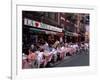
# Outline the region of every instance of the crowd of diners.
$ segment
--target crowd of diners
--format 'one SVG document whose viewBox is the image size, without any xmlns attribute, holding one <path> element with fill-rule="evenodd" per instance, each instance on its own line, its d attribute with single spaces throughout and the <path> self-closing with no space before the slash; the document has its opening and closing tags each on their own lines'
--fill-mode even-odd
<svg viewBox="0 0 100 80">
<path fill-rule="evenodd" d="M 44 68 L 50 63 L 54 64 L 58 62 L 59 60 L 59 62 L 63 60 L 65 60 L 63 59 L 67 56 L 71 56 L 84 53 L 84 54 L 88 54 L 89 50 L 89 43 L 84 42 L 78 43 L 79 42 L 74 43 L 70 42 L 70 43 L 59 42 L 57 39 L 54 44 L 50 45 L 52 44 L 48 44 L 45 40 L 45 43 L 43 44 L 38 44 L 38 43 L 34 45 L 35 44 L 31 44 L 30 48 L 27 50 L 27 54 L 25 53 L 22 54 L 22 67 L 23 69 L 36 68 L 42 68 L 40 67 Z"/>
</svg>

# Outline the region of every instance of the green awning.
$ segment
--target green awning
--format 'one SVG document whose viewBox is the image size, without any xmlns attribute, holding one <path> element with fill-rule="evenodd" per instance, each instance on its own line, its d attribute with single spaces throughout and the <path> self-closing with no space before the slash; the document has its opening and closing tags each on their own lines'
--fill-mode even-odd
<svg viewBox="0 0 100 80">
<path fill-rule="evenodd" d="M 36 33 L 45 33 L 45 31 L 41 30 L 42 29 L 30 28 L 31 32 Z"/>
<path fill-rule="evenodd" d="M 66 31 L 65 34 L 67 36 L 74 36 L 73 33 L 73 32 Z"/>
</svg>

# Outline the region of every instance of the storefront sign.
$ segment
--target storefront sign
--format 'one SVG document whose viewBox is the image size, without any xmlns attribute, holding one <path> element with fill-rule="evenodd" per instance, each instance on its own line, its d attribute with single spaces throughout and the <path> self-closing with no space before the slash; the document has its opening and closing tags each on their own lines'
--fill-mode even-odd
<svg viewBox="0 0 100 80">
<path fill-rule="evenodd" d="M 62 32 L 62 30 L 63 29 L 59 28 L 49 25 L 36 21 L 25 18 L 24 21 L 24 25 L 31 26 L 39 28 L 45 29 L 53 31 Z"/>
<path fill-rule="evenodd" d="M 49 31 L 45 31 L 46 34 L 52 34 L 56 35 L 56 32 Z"/>
<path fill-rule="evenodd" d="M 73 33 L 74 36 L 78 37 L 78 34 L 77 33 Z"/>
<path fill-rule="evenodd" d="M 73 33 L 71 32 L 66 31 L 65 34 L 67 36 L 73 36 Z"/>
</svg>

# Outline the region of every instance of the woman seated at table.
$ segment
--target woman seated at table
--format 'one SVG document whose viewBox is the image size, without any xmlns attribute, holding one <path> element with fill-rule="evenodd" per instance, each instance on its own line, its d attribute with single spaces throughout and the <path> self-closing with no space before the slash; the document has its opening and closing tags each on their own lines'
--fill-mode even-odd
<svg viewBox="0 0 100 80">
<path fill-rule="evenodd" d="M 60 60 L 64 59 L 64 46 L 60 46 L 62 45 L 60 43 L 57 47 L 58 57 Z"/>
<path fill-rule="evenodd" d="M 56 62 L 57 60 L 57 48 L 53 45 L 52 44 L 52 49 L 51 53 L 53 54 L 52 59 L 53 62 Z"/>
<path fill-rule="evenodd" d="M 46 66 L 50 61 L 51 63 L 51 61 L 53 57 L 53 51 L 52 53 L 53 48 L 52 45 L 49 45 L 47 50 L 44 50 L 44 54 L 43 54 L 45 58 L 45 61 L 44 66 Z"/>
<path fill-rule="evenodd" d="M 37 68 L 40 68 L 41 64 L 44 65 L 44 61 L 45 59 L 43 53 L 44 53 L 44 49 L 41 47 L 39 48 L 38 49 L 35 53 L 37 54 L 36 63 L 37 61 Z"/>
<path fill-rule="evenodd" d="M 36 58 L 36 54 L 30 49 L 27 50 L 27 54 L 26 56 L 23 52 L 22 59 L 22 68 L 24 69 L 29 68 L 33 68 L 34 66 L 34 65 Z"/>
<path fill-rule="evenodd" d="M 52 54 L 49 49 L 45 49 L 44 47 L 41 47 L 37 50 L 39 51 L 34 52 L 37 54 L 37 59 L 38 69 L 40 66 L 44 67 L 48 64 L 47 63 L 51 61 L 52 55 Z"/>
<path fill-rule="evenodd" d="M 65 51 L 66 55 L 72 55 L 72 49 L 70 44 L 66 43 L 65 46 Z"/>
<path fill-rule="evenodd" d="M 36 55 L 34 51 L 30 49 L 29 48 L 29 53 L 27 57 L 29 64 L 31 64 L 32 68 L 36 66 L 34 65 L 36 60 Z"/>
</svg>

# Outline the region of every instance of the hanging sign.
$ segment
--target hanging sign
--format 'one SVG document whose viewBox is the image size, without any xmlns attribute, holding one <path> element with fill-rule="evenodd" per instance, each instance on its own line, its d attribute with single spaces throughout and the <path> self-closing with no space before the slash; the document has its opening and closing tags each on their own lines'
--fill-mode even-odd
<svg viewBox="0 0 100 80">
<path fill-rule="evenodd" d="M 31 26 L 39 28 L 45 29 L 58 32 L 62 32 L 62 29 L 60 28 L 49 25 L 48 25 L 44 23 L 32 20 L 25 18 L 24 21 L 24 25 Z"/>
</svg>

